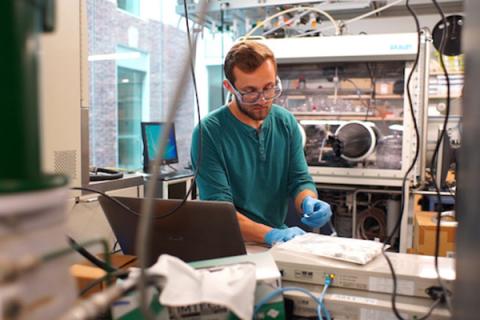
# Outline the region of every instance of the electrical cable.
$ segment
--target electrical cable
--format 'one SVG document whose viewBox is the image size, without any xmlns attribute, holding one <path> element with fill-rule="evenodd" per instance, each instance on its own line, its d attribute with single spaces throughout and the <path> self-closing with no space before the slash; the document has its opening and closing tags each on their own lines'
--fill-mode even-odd
<svg viewBox="0 0 480 320">
<path fill-rule="evenodd" d="M 372 71 L 368 62 L 367 61 L 366 65 L 369 76 L 371 83 L 371 94 L 370 99 L 368 102 L 368 107 L 365 116 L 365 121 L 369 120 L 368 119 L 369 110 L 371 106 L 372 103 L 376 105 L 376 78 L 377 64 L 374 64 L 375 69 Z"/>
<path fill-rule="evenodd" d="M 141 214 L 129 207 L 125 204 L 119 200 L 101 191 L 92 188 L 84 187 L 73 187 L 70 189 L 75 190 L 86 191 L 99 194 L 125 209 L 130 213 L 136 216 L 141 216 Z M 156 215 L 152 218 L 155 220 L 160 220 L 166 218 L 170 216 L 178 210 L 186 201 L 186 200 L 192 191 L 193 184 L 192 183 L 185 196 L 182 200 L 177 207 L 175 207 L 169 212 L 163 215 Z M 194 181 L 196 177 L 196 172 L 194 172 Z"/>
<path fill-rule="evenodd" d="M 387 227 L 386 222 L 385 215 L 384 211 L 380 209 L 373 206 L 359 213 L 357 219 L 357 225 L 355 226 L 357 234 L 361 239 L 365 239 L 374 240 L 371 238 L 378 238 L 381 240 L 385 240 L 387 233 Z M 372 220 L 376 222 L 376 226 L 378 226 L 378 230 L 371 230 L 367 229 L 366 222 Z"/>
<path fill-rule="evenodd" d="M 322 309 L 323 309 L 327 319 L 330 319 L 330 315 L 323 302 L 327 290 L 331 283 L 332 279 L 330 275 L 329 275 L 325 277 L 324 287 L 319 297 L 319 299 L 322 303 L 317 305 L 317 313 L 321 319 L 322 319 L 321 313 L 322 315 Z"/>
<path fill-rule="evenodd" d="M 99 319 L 99 316 L 110 309 L 112 304 L 117 300 L 128 294 L 137 288 L 138 288 L 139 284 L 138 278 L 131 277 L 126 279 L 99 292 L 94 294 L 86 299 L 82 300 L 67 311 L 64 315 L 60 317 L 60 320 L 76 320 L 95 319 Z M 160 290 L 163 285 L 164 278 L 156 275 L 147 275 L 147 284 L 151 285 Z M 108 317 L 109 320 L 112 317 Z"/>
<path fill-rule="evenodd" d="M 399 217 L 393 230 L 384 243 L 384 247 L 382 251 L 382 254 L 387 261 L 390 270 L 392 275 L 393 286 L 391 304 L 392 302 L 392 309 L 397 319 L 404 320 L 404 319 L 400 314 L 396 306 L 397 286 L 397 277 L 393 266 L 387 254 L 385 245 L 391 242 L 391 238 L 395 235 L 399 228 L 403 215 L 405 203 L 405 197 L 406 181 L 409 174 L 418 158 L 419 148 L 419 138 L 418 129 L 413 109 L 410 88 L 410 82 L 414 71 L 418 63 L 420 50 L 420 36 L 421 36 L 418 18 L 407 0 L 406 3 L 406 7 L 411 14 L 415 21 L 418 36 L 417 49 L 417 53 L 414 65 L 409 75 L 407 83 L 407 92 L 410 109 L 415 128 L 417 142 L 415 156 L 410 167 L 407 171 L 402 182 L 402 197 L 400 213 Z M 417 319 L 427 319 L 431 314 L 440 301 L 440 300 L 433 303 L 429 311 L 423 316 Z M 445 298 L 448 302 L 448 296 L 444 286 L 442 286 Z M 437 275 L 438 275 L 440 284 L 442 284 L 438 271 L 438 265 L 436 260 Z M 439 232 L 439 228 L 437 228 L 437 232 Z M 438 245 L 437 241 L 436 245 Z"/>
<path fill-rule="evenodd" d="M 435 268 L 437 275 L 438 282 L 442 288 L 445 300 L 450 311 L 453 311 L 448 291 L 440 275 L 438 261 L 440 242 L 441 215 L 442 211 L 442 205 L 440 192 L 440 188 L 437 183 L 436 179 L 437 171 L 433 175 L 434 170 L 433 169 L 438 157 L 439 149 L 444 136 L 446 134 L 447 126 L 450 115 L 450 99 L 451 95 L 450 88 L 450 82 L 449 75 L 444 62 L 443 55 L 444 50 L 448 37 L 449 27 L 444 12 L 436 0 L 432 0 L 432 2 L 441 17 L 444 26 L 439 51 L 439 57 L 441 66 L 446 80 L 447 92 L 446 107 L 445 116 L 441 132 L 436 144 L 432 158 L 431 163 L 432 180 L 437 194 L 437 200 L 439 205 L 437 208 L 437 220 L 435 234 Z"/>
<path fill-rule="evenodd" d="M 407 183 L 408 176 L 413 169 L 417 161 L 419 153 L 419 146 L 420 142 L 419 131 L 413 107 L 412 97 L 410 87 L 411 80 L 419 62 L 421 39 L 421 34 L 419 22 L 417 15 L 410 6 L 409 0 L 406 0 L 406 7 L 414 19 L 417 33 L 417 51 L 414 63 L 407 79 L 406 88 L 410 112 L 415 130 L 416 145 L 415 146 L 415 154 L 413 159 L 402 180 L 400 214 L 392 231 L 385 240 L 382 250 L 382 254 L 387 262 L 391 273 L 393 285 L 391 297 L 391 303 L 393 312 L 398 320 L 405 320 L 400 314 L 396 306 L 397 288 L 397 277 L 393 266 L 387 254 L 386 255 L 387 244 L 391 243 L 392 238 L 396 234 L 400 227 L 404 212 Z"/>
<path fill-rule="evenodd" d="M 365 18 L 378 13 L 387 9 L 403 1 L 404 0 L 397 0 L 393 2 L 391 2 L 391 3 L 364 14 L 343 22 L 342 27 L 343 27 L 351 23 Z M 310 31 L 296 36 L 297 37 L 302 37 L 311 35 L 320 32 L 322 32 L 333 29 L 332 25 L 324 28 L 318 28 L 320 29 Z"/>
<path fill-rule="evenodd" d="M 376 14 L 389 8 L 403 1 L 404 0 L 396 0 L 386 5 L 364 14 L 348 20 L 343 23 L 346 25 L 361 20 L 372 15 Z"/>
<path fill-rule="evenodd" d="M 284 288 L 279 288 L 271 292 L 263 298 L 261 299 L 259 303 L 255 305 L 254 314 L 255 316 L 259 312 L 262 307 L 271 300 L 276 297 L 283 294 L 284 292 L 293 291 L 297 291 L 301 292 L 305 294 L 313 300 L 317 305 L 317 311 L 318 319 L 321 320 L 322 318 L 321 312 L 323 309 L 323 315 L 327 320 L 331 320 L 331 316 L 325 307 L 323 301 L 323 296 L 317 297 L 307 290 L 303 288 L 299 287 L 282 287 Z M 326 289 L 329 285 L 325 284 L 322 294 L 325 294 Z"/>
<path fill-rule="evenodd" d="M 72 187 L 71 190 L 85 191 L 93 193 L 96 193 L 101 195 L 117 204 L 132 214 L 138 216 L 140 216 L 140 214 L 129 207 L 120 201 L 103 192 L 92 188 L 84 187 Z"/>
<path fill-rule="evenodd" d="M 299 6 L 301 7 L 296 7 L 281 11 L 273 15 L 268 17 L 261 22 L 252 29 L 244 36 L 239 39 L 244 41 L 249 39 L 257 30 L 263 26 L 268 22 L 280 16 L 290 12 L 307 10 L 308 11 L 313 11 L 321 14 L 329 19 L 332 23 L 336 31 L 336 35 L 340 35 L 341 34 L 339 25 L 338 23 L 331 15 L 324 11 L 313 7 L 305 7 Z"/>
<path fill-rule="evenodd" d="M 224 78 L 223 68 L 224 52 L 224 5 L 222 2 L 220 9 L 220 17 L 221 37 L 221 54 L 222 66 L 220 69 L 221 82 L 221 87 L 222 105 L 226 104 L 225 103 L 225 89 L 223 84 Z M 187 21 L 188 19 L 188 13 L 185 9 L 185 14 Z M 188 37 L 190 33 L 188 29 L 188 22 L 186 22 L 187 26 L 187 31 Z M 189 41 L 190 43 L 190 38 Z"/>
<path fill-rule="evenodd" d="M 331 230 L 331 234 L 329 235 L 335 237 L 338 236 L 338 234 L 335 228 L 331 219 L 328 222 L 329 227 Z"/>
<path fill-rule="evenodd" d="M 262 34 L 262 37 L 264 37 L 271 34 L 285 26 L 290 24 L 296 22 L 306 15 L 310 13 L 310 11 L 306 11 L 302 13 L 300 13 L 294 16 L 287 21 L 284 21 L 279 25 L 267 31 Z"/>
<path fill-rule="evenodd" d="M 156 181 L 159 174 L 159 169 L 162 157 L 167 143 L 168 135 L 183 93 L 183 89 L 187 83 L 189 70 L 193 72 L 192 68 L 193 60 L 193 52 L 192 47 L 196 46 L 196 36 L 194 39 L 194 45 L 192 46 L 190 39 L 190 32 L 188 32 L 189 45 L 189 49 L 186 62 L 180 72 L 180 80 L 175 88 L 172 101 L 167 115 L 166 124 L 162 133 L 162 139 L 159 140 L 158 152 L 153 163 L 153 172 L 147 186 L 147 191 L 138 228 L 136 247 L 136 252 L 138 252 L 139 264 L 140 269 L 138 286 L 139 294 L 139 302 L 141 311 L 144 317 L 148 320 L 154 319 L 149 309 L 147 299 L 147 276 L 145 270 L 148 264 L 151 243 L 149 242 L 152 229 L 153 211 L 153 202 L 156 186 Z M 206 11 L 208 6 L 208 2 L 204 0 L 200 5 L 199 16 L 199 25 L 203 26 L 204 19 L 206 15 Z M 195 184 L 192 184 L 189 189 L 185 197 L 179 205 L 164 216 L 168 216 L 174 213 L 185 203 Z M 198 176 L 198 165 L 194 174 L 194 180 Z M 186 10 L 186 22 L 188 26 L 188 13 Z M 200 117 L 199 105 L 197 103 L 198 115 Z M 184 8 L 187 7 L 186 0 L 184 0 Z"/>
<path fill-rule="evenodd" d="M 100 278 L 94 280 L 90 282 L 79 292 L 78 296 L 82 297 L 83 296 L 98 285 L 106 281 L 107 279 L 107 275 L 105 275 Z M 117 270 L 110 274 L 111 277 L 116 278 L 122 278 L 127 275 L 128 275 L 130 271 L 128 270 Z"/>
<path fill-rule="evenodd" d="M 91 253 L 69 236 L 67 236 L 67 239 L 71 247 L 81 255 L 84 257 L 93 264 L 98 267 L 106 271 L 111 273 L 112 272 L 118 271 L 118 269 L 114 267 L 110 264 L 108 264 L 104 261 L 98 258 Z"/>
<path fill-rule="evenodd" d="M 119 244 L 118 240 L 116 240 L 111 250 L 112 253 L 116 253 L 116 252 L 117 248 L 116 250 L 118 244 Z"/>
<path fill-rule="evenodd" d="M 395 298 L 397 290 L 397 285 L 398 281 L 395 273 L 393 265 L 391 261 L 386 254 L 384 250 L 382 250 L 382 253 L 386 260 L 390 270 L 392 274 L 393 290 L 395 294 L 394 296 L 392 293 L 392 308 L 395 315 L 399 320 L 406 320 L 400 314 L 396 306 Z M 438 305 L 441 301 L 441 298 L 437 298 L 432 304 L 426 314 L 420 317 L 416 317 L 413 319 L 418 320 L 424 320 L 429 318 L 433 311 Z"/>
<path fill-rule="evenodd" d="M 405 202 L 405 191 L 408 177 L 410 173 L 413 169 L 417 161 L 419 153 L 419 143 L 420 145 L 419 136 L 419 131 L 415 114 L 413 107 L 413 102 L 410 87 L 411 80 L 416 69 L 418 64 L 420 52 L 421 38 L 421 33 L 418 19 L 415 13 L 409 5 L 409 0 L 407 0 L 406 3 L 407 7 L 411 13 L 415 21 L 417 33 L 417 52 L 414 63 L 410 72 L 408 76 L 406 87 L 407 94 L 409 105 L 410 114 L 412 118 L 413 126 L 414 124 L 416 142 L 415 147 L 415 153 L 413 159 L 404 176 L 402 180 L 402 199 L 401 203 L 400 214 L 393 231 L 386 239 L 385 244 L 388 244 L 391 240 L 391 239 L 398 230 L 400 226 L 403 215 L 404 208 Z"/>
<path fill-rule="evenodd" d="M 40 256 L 34 255 L 26 255 L 18 259 L 14 262 L 7 263 L 0 261 L 0 284 L 7 279 L 14 279 L 20 274 L 30 272 L 43 265 L 52 261 L 70 254 L 78 250 L 72 246 L 69 246 L 48 252 Z M 106 261 L 104 263 L 108 266 L 105 271 L 107 272 L 107 280 L 108 280 L 111 272 L 109 267 L 111 267 L 110 262 L 110 257 L 107 242 L 103 239 L 93 239 L 85 242 L 81 244 L 77 244 L 78 247 L 84 248 L 88 246 L 101 243 L 104 251 Z"/>
</svg>

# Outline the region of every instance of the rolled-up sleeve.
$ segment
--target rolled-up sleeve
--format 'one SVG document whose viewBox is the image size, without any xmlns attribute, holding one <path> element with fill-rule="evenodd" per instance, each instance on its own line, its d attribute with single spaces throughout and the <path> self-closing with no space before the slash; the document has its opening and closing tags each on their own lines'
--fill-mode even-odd
<svg viewBox="0 0 480 320">
<path fill-rule="evenodd" d="M 202 127 L 201 134 L 201 143 L 200 140 L 200 130 L 198 125 L 194 130 L 192 135 L 191 154 L 191 160 L 194 170 L 199 169 L 198 175 L 196 181 L 199 191 L 200 200 L 211 200 L 233 202 L 233 199 L 230 184 L 227 177 L 225 164 L 222 154 L 217 148 L 215 143 L 212 137 L 214 134 L 206 128 Z"/>
<path fill-rule="evenodd" d="M 292 116 L 293 119 L 290 124 L 292 138 L 290 148 L 290 156 L 288 178 L 288 190 L 290 197 L 294 198 L 302 191 L 308 189 L 315 193 L 317 193 L 315 184 L 311 176 L 308 171 L 308 167 L 303 150 L 301 134 L 296 121 Z"/>
</svg>

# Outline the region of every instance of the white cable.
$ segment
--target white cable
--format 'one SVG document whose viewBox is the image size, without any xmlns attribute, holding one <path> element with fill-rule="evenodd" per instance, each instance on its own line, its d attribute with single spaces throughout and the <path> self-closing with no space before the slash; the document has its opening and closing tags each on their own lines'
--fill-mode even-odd
<svg viewBox="0 0 480 320">
<path fill-rule="evenodd" d="M 302 10 L 313 11 L 319 13 L 328 18 L 332 23 L 336 31 L 336 35 L 340 35 L 340 28 L 338 23 L 337 22 L 331 15 L 324 11 L 316 8 L 310 7 L 295 7 L 285 10 L 281 11 L 267 18 L 261 22 L 251 30 L 243 37 L 240 39 L 243 40 L 243 41 L 247 39 L 256 31 L 263 26 L 268 22 L 280 16 L 290 12 L 297 11 L 304 11 Z"/>
<path fill-rule="evenodd" d="M 346 25 L 353 22 L 363 19 L 370 16 L 387 9 L 405 0 L 396 0 L 384 6 L 371 11 L 359 16 L 346 21 L 345 24 Z"/>
<path fill-rule="evenodd" d="M 273 28 L 263 33 L 262 36 L 266 36 L 289 24 L 293 23 L 299 20 L 307 14 L 311 12 L 309 11 L 305 11 L 302 13 L 300 13 L 296 15 L 287 21 L 282 22 L 279 26 Z"/>
<path fill-rule="evenodd" d="M 352 23 L 370 16 L 385 10 L 405 0 L 396 0 L 384 6 L 351 19 L 344 22 L 342 26 L 345 26 Z M 304 34 L 297 35 L 294 37 L 302 37 L 321 32 L 333 29 L 332 25 L 327 27 L 323 28 L 318 28 L 318 29 L 303 33 Z"/>
<path fill-rule="evenodd" d="M 179 74 L 180 76 L 172 96 L 173 98 L 168 106 L 165 125 L 158 143 L 158 151 L 152 166 L 152 172 L 146 187 L 145 199 L 143 203 L 139 224 L 137 228 L 136 249 L 140 271 L 138 286 L 140 308 L 145 319 L 151 320 L 155 318 L 150 311 L 147 300 L 147 279 L 145 269 L 149 262 L 147 258 L 149 254 L 148 249 L 150 244 L 149 242 L 152 229 L 154 213 L 153 206 L 153 201 L 157 184 L 157 179 L 159 175 L 159 169 L 168 138 L 168 133 L 174 121 L 177 109 L 179 109 L 180 101 L 184 93 L 183 89 L 189 78 L 190 63 L 193 61 L 193 50 L 189 50 L 185 58 L 185 62 Z M 199 12 L 199 25 L 203 25 L 208 5 L 208 1 L 204 0 L 201 4 Z M 197 37 L 195 37 L 192 46 L 195 47 Z"/>
</svg>

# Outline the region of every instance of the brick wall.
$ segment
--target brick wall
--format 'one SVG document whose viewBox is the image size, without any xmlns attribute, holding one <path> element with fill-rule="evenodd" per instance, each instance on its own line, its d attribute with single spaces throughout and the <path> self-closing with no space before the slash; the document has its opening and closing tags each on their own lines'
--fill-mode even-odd
<svg viewBox="0 0 480 320">
<path fill-rule="evenodd" d="M 188 47 L 185 33 L 173 27 L 157 21 L 141 19 L 117 9 L 116 2 L 105 0 L 88 0 L 87 8 L 89 37 L 89 55 L 98 54 L 114 53 L 119 45 L 129 47 L 128 27 L 135 27 L 138 31 L 138 45 L 132 49 L 140 50 L 149 54 L 150 62 L 150 96 L 149 111 L 150 121 L 162 121 L 165 116 L 174 91 L 174 85 L 180 75 L 183 62 L 181 58 L 186 54 Z M 118 167 L 117 142 L 117 104 L 116 97 L 117 93 L 116 64 L 114 60 L 89 62 L 90 72 L 90 164 L 100 167 Z M 184 92 L 175 122 L 180 163 L 178 167 L 184 166 L 189 160 L 190 141 L 194 123 L 193 115 L 194 104 L 193 87 L 191 79 L 182 90 Z"/>
</svg>

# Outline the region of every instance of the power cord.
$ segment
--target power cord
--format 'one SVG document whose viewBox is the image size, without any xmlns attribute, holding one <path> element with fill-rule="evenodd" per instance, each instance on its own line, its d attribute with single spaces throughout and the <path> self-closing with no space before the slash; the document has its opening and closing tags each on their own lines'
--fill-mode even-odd
<svg viewBox="0 0 480 320">
<path fill-rule="evenodd" d="M 411 14 L 415 21 L 418 36 L 417 51 L 416 59 L 408 78 L 407 85 L 407 93 L 409 102 L 410 110 L 413 120 L 415 128 L 417 142 L 415 156 L 411 165 L 405 175 L 402 184 L 402 197 L 400 214 L 394 229 L 385 242 L 385 244 L 390 243 L 391 239 L 398 230 L 402 219 L 405 202 L 405 196 L 406 182 L 408 175 L 413 168 L 417 160 L 419 151 L 419 137 L 417 124 L 413 110 L 410 89 L 410 82 L 414 71 L 418 63 L 420 50 L 420 28 L 418 18 L 414 11 L 407 0 L 406 7 Z M 439 282 L 443 292 L 440 298 L 435 295 L 430 296 L 435 300 L 428 312 L 418 320 L 427 319 L 431 314 L 436 306 L 444 299 L 449 305 L 449 294 L 444 285 L 440 277 L 438 266 L 438 255 L 440 228 L 440 221 L 441 209 L 438 213 L 436 236 L 436 247 L 435 266 Z M 396 306 L 397 286 L 397 277 L 393 265 L 385 251 L 385 246 L 382 253 L 387 262 L 392 275 L 393 286 L 392 295 L 392 309 L 397 319 L 404 320 L 398 311 Z M 446 115 L 444 123 L 444 130 L 448 121 L 449 112 L 450 92 L 448 74 L 446 74 L 447 84 L 447 106 Z M 444 132 L 443 130 L 440 138 L 439 136 L 435 150 L 434 157 L 432 160 L 432 167 L 441 142 Z M 432 0 L 434 4 L 444 20 L 445 26 L 447 26 L 443 12 L 436 1 Z M 445 45 L 446 33 L 448 28 L 445 27 L 441 42 L 443 46 Z M 435 179 L 433 179 L 437 192 L 440 204 L 440 192 L 436 183 Z M 442 67 L 446 73 L 442 55 L 442 50 L 441 48 L 440 56 Z"/>
<path fill-rule="evenodd" d="M 98 285 L 106 281 L 107 279 L 107 275 L 106 275 L 102 277 L 94 280 L 90 282 L 80 291 L 78 295 L 81 297 L 85 296 L 87 293 Z M 128 275 L 130 271 L 128 270 L 117 270 L 110 274 L 111 277 L 115 278 L 119 278 L 123 279 L 124 278 Z"/>
<path fill-rule="evenodd" d="M 352 23 L 376 14 L 402 2 L 404 0 L 396 0 L 374 10 L 353 18 L 349 20 L 340 22 L 336 25 L 323 28 L 319 28 L 315 30 L 309 31 L 296 36 L 297 37 L 301 37 L 310 36 L 316 33 L 323 32 L 330 30 L 334 28 L 337 28 L 337 34 L 340 34 L 340 29 L 344 29 L 347 26 Z"/>
<path fill-rule="evenodd" d="M 437 141 L 431 162 L 431 166 L 432 178 L 436 193 L 437 193 L 437 200 L 439 205 L 437 208 L 437 221 L 435 233 L 435 268 L 438 281 L 443 291 L 447 305 L 450 311 L 453 311 L 449 293 L 440 275 L 438 261 L 440 242 L 441 215 L 442 211 L 440 189 L 437 183 L 436 178 L 437 172 L 433 173 L 433 169 L 438 157 L 439 149 L 444 136 L 446 134 L 446 130 L 450 114 L 450 95 L 451 97 L 449 75 L 444 62 L 443 55 L 444 50 L 448 37 L 449 27 L 444 12 L 436 0 L 432 0 L 435 7 L 441 17 L 444 26 L 439 50 L 439 57 L 441 66 L 446 79 L 447 93 L 445 116 L 440 136 Z"/>
<path fill-rule="evenodd" d="M 391 297 L 391 303 L 393 312 L 398 320 L 404 320 L 397 309 L 396 300 L 398 292 L 397 291 L 397 276 L 392 263 L 386 252 L 387 246 L 399 229 L 403 216 L 405 204 L 407 181 L 409 175 L 413 169 L 418 159 L 420 139 L 419 136 L 419 131 L 415 115 L 410 88 L 410 83 L 416 68 L 417 68 L 419 60 L 421 45 L 421 34 L 419 22 L 417 15 L 411 7 L 408 0 L 406 0 L 406 6 L 415 21 L 417 36 L 417 51 L 414 63 L 407 79 L 406 88 L 410 112 L 414 126 L 416 139 L 415 154 L 413 159 L 402 180 L 401 200 L 400 213 L 394 228 L 391 233 L 384 242 L 384 245 L 382 249 L 382 254 L 386 260 L 391 273 L 393 285 Z M 427 319 L 423 317 L 420 319 Z"/>
<path fill-rule="evenodd" d="M 98 267 L 104 270 L 105 271 L 110 273 L 118 271 L 118 269 L 100 259 L 95 256 L 69 236 L 67 236 L 67 240 L 68 240 L 70 246 L 81 255 L 93 264 Z"/>
<path fill-rule="evenodd" d="M 86 187 L 72 187 L 71 190 L 84 191 L 99 194 L 110 200 L 129 212 L 130 213 L 137 216 L 140 216 L 140 214 L 123 203 L 115 198 L 101 191 L 92 188 Z"/>
<path fill-rule="evenodd" d="M 140 213 L 134 210 L 116 198 L 109 195 L 104 192 L 92 188 L 84 187 L 73 187 L 70 189 L 74 190 L 85 191 L 98 194 L 104 197 L 118 205 L 129 212 L 129 213 L 140 217 L 141 215 Z M 189 189 L 187 193 L 180 203 L 170 211 L 163 215 L 157 215 L 152 218 L 155 220 L 160 220 L 168 217 L 175 213 L 186 201 L 191 193 L 193 184 L 192 184 Z M 196 172 L 194 176 L 196 176 Z"/>
<path fill-rule="evenodd" d="M 304 288 L 298 287 L 289 287 L 279 288 L 271 292 L 261 299 L 260 302 L 255 305 L 254 315 L 258 314 L 263 306 L 276 297 L 283 294 L 285 292 L 293 291 L 297 291 L 301 292 L 305 294 L 313 300 L 317 305 L 317 315 L 319 320 L 323 320 L 322 313 L 323 312 L 324 319 L 331 320 L 330 314 L 323 303 L 324 297 L 328 288 L 331 284 L 334 278 L 334 275 L 326 275 L 324 282 L 324 287 L 319 297 L 317 297 L 312 293 Z"/>
</svg>

